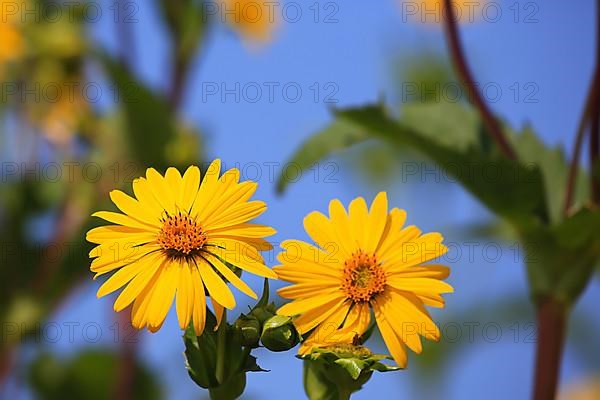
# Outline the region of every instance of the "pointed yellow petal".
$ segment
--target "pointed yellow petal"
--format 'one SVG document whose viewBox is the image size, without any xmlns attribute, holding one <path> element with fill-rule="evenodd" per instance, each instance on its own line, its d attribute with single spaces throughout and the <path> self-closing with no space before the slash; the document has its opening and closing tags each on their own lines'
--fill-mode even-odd
<svg viewBox="0 0 600 400">
<path fill-rule="evenodd" d="M 206 254 L 205 257 L 208 262 L 235 287 L 243 293 L 255 299 L 258 298 L 257 294 L 242 280 L 218 258 L 213 256 L 209 254 Z"/>
<path fill-rule="evenodd" d="M 337 292 L 331 294 L 301 299 L 293 301 L 284 305 L 277 310 L 277 314 L 289 316 L 299 315 L 319 307 L 321 310 L 324 305 L 337 300 L 346 299 L 341 292 Z"/>
<path fill-rule="evenodd" d="M 176 295 L 176 309 L 180 328 L 184 330 L 187 328 L 192 317 L 194 295 L 192 278 L 190 268 L 187 263 L 179 262 L 180 275 L 179 276 L 179 282 Z"/>
<path fill-rule="evenodd" d="M 210 297 L 215 299 L 218 303 L 232 310 L 235 306 L 235 298 L 225 283 L 217 274 L 212 267 L 204 259 L 195 259 L 195 264 L 199 271 L 203 281 L 210 295 Z"/>
<path fill-rule="evenodd" d="M 378 327 L 381 334 L 387 347 L 398 366 L 402 368 L 405 368 L 407 364 L 407 355 L 403 344 L 398 337 L 386 317 L 381 307 L 377 301 L 373 301 L 373 307 Z"/>
<path fill-rule="evenodd" d="M 160 226 L 160 215 L 153 214 L 143 207 L 141 203 L 119 190 L 112 190 L 109 195 L 114 204 L 124 213 L 138 220 L 154 226 Z"/>
<path fill-rule="evenodd" d="M 353 199 L 349 206 L 349 217 L 351 234 L 355 241 L 356 248 L 364 249 L 365 245 L 366 231 L 368 217 L 369 217 L 367 205 L 364 198 L 360 197 Z"/>
<path fill-rule="evenodd" d="M 206 301 L 205 288 L 199 273 L 198 269 L 194 267 L 190 268 L 193 290 L 193 308 L 192 317 L 194 329 L 197 336 L 201 335 L 204 329 L 206 320 Z"/>
<path fill-rule="evenodd" d="M 145 269 L 150 268 L 156 263 L 157 257 L 155 254 L 150 254 L 141 257 L 140 259 L 120 269 L 107 280 L 99 289 L 97 293 L 97 297 L 100 298 L 117 290 L 129 282 Z"/>
<path fill-rule="evenodd" d="M 383 233 L 387 222 L 388 206 L 387 194 L 384 192 L 380 192 L 375 198 L 371 206 L 367 221 L 365 228 L 365 236 L 364 251 L 371 253 L 375 251 L 382 239 L 382 233 Z"/>
<path fill-rule="evenodd" d="M 186 171 L 184 175 L 180 194 L 179 203 L 182 209 L 188 212 L 190 211 L 195 199 L 199 189 L 201 175 L 200 170 L 197 166 L 190 166 Z"/>
<path fill-rule="evenodd" d="M 162 209 L 166 211 L 171 215 L 175 214 L 178 211 L 176 207 L 174 190 L 176 191 L 180 188 L 170 188 L 165 179 L 160 173 L 153 168 L 148 168 L 146 172 L 146 178 L 148 182 L 148 187 L 153 194 L 155 198 L 161 206 Z"/>
</svg>

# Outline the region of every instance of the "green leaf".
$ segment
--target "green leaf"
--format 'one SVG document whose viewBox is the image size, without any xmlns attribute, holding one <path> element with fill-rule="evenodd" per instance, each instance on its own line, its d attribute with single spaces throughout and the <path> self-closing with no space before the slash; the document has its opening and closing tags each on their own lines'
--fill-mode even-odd
<svg viewBox="0 0 600 400">
<path fill-rule="evenodd" d="M 396 120 L 389 116 L 381 105 L 368 106 L 359 108 L 342 110 L 336 112 L 339 118 L 350 121 L 364 129 L 372 135 L 398 144 L 412 147 L 426 156 L 450 173 L 484 204 L 493 211 L 509 220 L 516 226 L 528 229 L 547 219 L 542 178 L 539 168 L 514 162 L 499 154 L 485 153 L 475 143 L 476 134 L 472 132 L 459 135 L 460 128 L 448 130 L 451 139 L 440 139 L 446 132 L 441 121 L 445 119 L 445 114 L 441 114 L 439 104 L 432 107 L 439 112 L 423 113 L 429 120 L 421 130 L 417 120 L 409 119 L 409 123 Z M 422 105 L 429 108 L 432 105 Z"/>
<path fill-rule="evenodd" d="M 543 143 L 533 130 L 532 126 L 526 126 L 519 134 L 511 133 L 511 140 L 518 155 L 520 160 L 524 163 L 529 163 L 534 164 L 539 167 L 543 175 L 545 191 L 545 195 L 551 221 L 556 223 L 563 219 L 563 213 L 565 197 L 566 185 L 569 169 L 569 164 L 562 149 L 558 147 L 552 148 Z M 584 171 L 580 169 L 576 181 L 573 206 L 577 206 L 582 204 L 588 196 L 589 188 L 588 180 Z"/>
<path fill-rule="evenodd" d="M 159 168 L 167 167 L 166 149 L 169 142 L 175 137 L 176 129 L 172 119 L 171 112 L 166 100 L 161 96 L 153 92 L 141 82 L 134 77 L 128 70 L 115 60 L 103 54 L 100 58 L 108 74 L 115 84 L 115 95 L 123 106 L 127 122 L 127 130 L 129 134 L 129 141 L 131 150 L 136 159 L 144 166 L 155 166 Z"/>
<path fill-rule="evenodd" d="M 256 363 L 256 358 L 250 355 L 250 348 L 243 346 L 243 336 L 239 330 L 223 321 L 224 326 L 219 327 L 219 331 L 215 331 L 216 318 L 207 308 L 207 315 L 206 326 L 201 336 L 197 336 L 191 324 L 184 334 L 186 365 L 189 374 L 193 381 L 201 387 L 209 390 L 212 399 L 228 400 L 237 398 L 242 394 L 246 384 L 246 372 L 258 372 L 265 371 Z M 218 351 L 218 337 L 220 329 L 226 329 L 225 336 L 225 353 L 223 379 L 220 383 L 216 375 Z"/>
<path fill-rule="evenodd" d="M 305 170 L 311 167 L 315 163 L 330 156 L 336 152 L 347 148 L 368 139 L 368 135 L 359 127 L 347 121 L 341 120 L 337 120 L 306 140 L 294 154 L 288 162 L 294 165 L 301 170 Z M 279 176 L 277 183 L 277 190 L 280 194 L 286 189 L 290 182 L 290 178 L 285 173 Z"/>
</svg>

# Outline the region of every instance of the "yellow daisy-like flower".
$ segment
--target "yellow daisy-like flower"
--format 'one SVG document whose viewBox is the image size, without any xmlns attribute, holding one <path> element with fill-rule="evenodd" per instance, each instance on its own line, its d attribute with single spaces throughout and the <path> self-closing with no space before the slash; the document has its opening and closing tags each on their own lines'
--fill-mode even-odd
<svg viewBox="0 0 600 400">
<path fill-rule="evenodd" d="M 101 297 L 124 287 L 114 303 L 114 311 L 120 311 L 132 304 L 132 325 L 139 329 L 147 327 L 152 333 L 160 329 L 175 296 L 180 327 L 185 330 L 192 320 L 196 334 L 200 335 L 204 329 L 206 313 L 206 288 L 219 323 L 223 313 L 223 307 L 231 309 L 235 306 L 235 300 L 227 281 L 242 292 L 256 298 L 255 292 L 227 266 L 226 262 L 246 271 L 268 278 L 276 278 L 276 274 L 266 266 L 259 251 L 268 250 L 272 246 L 263 238 L 276 232 L 269 226 L 247 223 L 267 210 L 263 201 L 248 201 L 257 188 L 257 183 L 251 181 L 239 182 L 240 174 L 238 169 L 231 169 L 220 176 L 221 160 L 214 160 L 202 180 L 199 167 L 190 166 L 182 177 L 176 168 L 169 168 L 164 177 L 152 168 L 148 169 L 145 178 L 138 178 L 133 183 L 134 198 L 118 190 L 110 192 L 111 199 L 122 213 L 101 211 L 92 214 L 114 224 L 91 229 L 87 234 L 87 241 L 98 244 L 91 252 L 91 269 L 97 276 L 116 271 L 98 290 L 97 296 Z"/>
<path fill-rule="evenodd" d="M 261 42 L 266 42 L 270 40 L 273 31 L 277 23 L 276 13 L 277 11 L 277 4 L 272 2 L 260 0 L 222 0 L 217 3 L 219 3 L 222 19 L 243 37 L 252 41 Z"/>
<path fill-rule="evenodd" d="M 294 300 L 278 309 L 279 314 L 298 317 L 293 321 L 302 335 L 314 330 L 303 344 L 299 353 L 306 354 L 314 347 L 323 347 L 339 343 L 350 343 L 366 331 L 370 323 L 372 308 L 379 329 L 391 354 L 399 366 L 405 367 L 407 362 L 405 345 L 418 354 L 422 349 L 420 335 L 432 340 L 439 340 L 440 332 L 424 306 L 443 307 L 444 301 L 440 294 L 453 292 L 453 288 L 443 281 L 449 274 L 449 267 L 437 264 L 424 264 L 444 254 L 447 250 L 439 233 L 423 233 L 415 226 L 403 227 L 406 217 L 405 211 L 395 208 L 388 212 L 387 193 L 381 192 L 375 198 L 369 211 L 364 199 L 360 197 L 352 201 L 347 212 L 339 200 L 330 201 L 329 218 L 318 212 L 312 212 L 304 220 L 304 228 L 319 247 L 297 240 L 284 241 L 280 246 L 286 250 L 277 256 L 282 265 L 274 267 L 279 278 L 295 284 L 278 290 L 279 296 Z"/>
<path fill-rule="evenodd" d="M 0 65 L 4 66 L 5 63 L 17 60 L 19 58 L 24 54 L 25 48 L 25 41 L 19 25 L 21 24 L 20 18 L 20 14 L 11 12 L 6 14 L 0 13 L 0 43 L 2 44 L 0 47 Z M 0 8 L 3 12 L 5 8 L 12 9 L 19 6 L 15 4 L 11 4 L 10 7 L 4 7 L 9 3 L 5 0 L 0 0 Z"/>
</svg>

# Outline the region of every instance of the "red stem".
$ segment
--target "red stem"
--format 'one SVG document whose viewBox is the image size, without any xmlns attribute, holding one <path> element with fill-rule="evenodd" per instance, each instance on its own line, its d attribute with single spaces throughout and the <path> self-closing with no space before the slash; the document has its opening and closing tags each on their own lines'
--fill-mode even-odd
<svg viewBox="0 0 600 400">
<path fill-rule="evenodd" d="M 565 337 L 566 319 L 566 310 L 563 305 L 551 299 L 546 299 L 539 304 L 538 309 L 538 333 L 536 356 L 534 387 L 533 400 L 554 400 L 556 397 L 561 361 Z"/>
<path fill-rule="evenodd" d="M 478 90 L 471 71 L 466 61 L 459 37 L 456 18 L 451 0 L 444 0 L 444 4 L 446 27 L 446 34 L 448 41 L 449 50 L 456 70 L 463 83 L 472 96 L 475 107 L 479 110 L 487 131 L 503 153 L 512 160 L 516 160 L 517 156 L 512 147 L 506 138 L 498 121 L 494 116 Z"/>
</svg>

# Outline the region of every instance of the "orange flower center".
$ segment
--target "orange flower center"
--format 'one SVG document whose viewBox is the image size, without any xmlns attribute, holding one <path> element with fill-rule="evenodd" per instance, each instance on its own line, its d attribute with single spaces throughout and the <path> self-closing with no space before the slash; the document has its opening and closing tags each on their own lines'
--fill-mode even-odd
<svg viewBox="0 0 600 400">
<path fill-rule="evenodd" d="M 174 257 L 184 257 L 192 255 L 202 249 L 207 239 L 206 234 L 198 223 L 188 215 L 180 212 L 174 215 L 167 215 L 163 220 L 163 225 L 158 234 L 158 242 L 165 251 L 170 255 Z"/>
<path fill-rule="evenodd" d="M 385 273 L 380 263 L 378 263 L 375 255 L 369 255 L 359 250 L 358 252 L 352 254 L 352 257 L 344 263 L 343 279 L 342 288 L 345 293 L 347 298 L 355 302 L 365 302 L 369 301 L 376 295 L 384 291 L 386 283 Z"/>
</svg>

